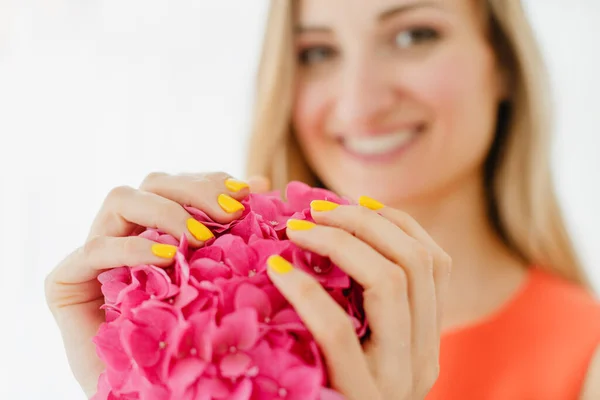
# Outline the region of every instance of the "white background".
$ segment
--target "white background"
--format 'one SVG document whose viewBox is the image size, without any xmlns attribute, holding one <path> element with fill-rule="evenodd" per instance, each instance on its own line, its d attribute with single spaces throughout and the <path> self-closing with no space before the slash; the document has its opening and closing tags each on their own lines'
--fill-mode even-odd
<svg viewBox="0 0 600 400">
<path fill-rule="evenodd" d="M 0 307 L 0 399 L 84 399 L 71 376 L 61 346 L 59 334 L 44 303 L 43 279 L 56 263 L 82 241 L 103 198 L 110 188 L 121 184 L 137 185 L 149 171 L 160 170 L 170 172 L 224 170 L 243 177 L 243 158 L 253 80 L 266 8 L 266 0 L 178 1 L 0 0 Z M 555 157 L 556 178 L 569 226 L 596 286 L 600 289 L 600 210 L 599 111 L 600 75 L 600 3 L 596 0 L 531 0 L 526 4 L 550 65 L 558 106 Z"/>
</svg>

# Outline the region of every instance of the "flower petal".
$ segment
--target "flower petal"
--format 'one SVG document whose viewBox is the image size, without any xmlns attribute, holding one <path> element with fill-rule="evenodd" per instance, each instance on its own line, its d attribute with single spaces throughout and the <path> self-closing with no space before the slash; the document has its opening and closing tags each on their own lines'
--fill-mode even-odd
<svg viewBox="0 0 600 400">
<path fill-rule="evenodd" d="M 258 315 L 258 319 L 262 321 L 266 318 L 271 316 L 272 310 L 270 300 L 265 292 L 253 285 L 246 283 L 242 283 L 237 289 L 234 300 L 235 308 L 239 309 L 247 307 L 255 309 Z"/>
<path fill-rule="evenodd" d="M 248 369 L 252 361 L 250 357 L 246 353 L 236 352 L 238 353 L 228 354 L 220 360 L 220 371 L 223 376 L 229 378 L 236 378 L 240 376 L 245 373 Z"/>
</svg>

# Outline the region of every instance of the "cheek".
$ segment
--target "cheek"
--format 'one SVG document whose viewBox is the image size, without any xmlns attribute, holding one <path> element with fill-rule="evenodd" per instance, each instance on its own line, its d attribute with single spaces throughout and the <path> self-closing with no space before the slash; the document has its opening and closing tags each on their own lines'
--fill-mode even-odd
<svg viewBox="0 0 600 400">
<path fill-rule="evenodd" d="M 292 116 L 292 123 L 295 129 L 296 135 L 303 146 L 311 146 L 315 141 L 319 139 L 319 128 L 322 124 L 327 111 L 327 90 L 324 84 L 316 82 L 308 82 L 302 81 L 296 85 L 294 102 Z"/>
<path fill-rule="evenodd" d="M 482 157 L 493 138 L 498 98 L 494 84 L 494 67 L 492 55 L 487 49 L 483 48 L 478 51 L 465 52 L 458 49 L 451 49 L 426 63 L 413 71 L 411 85 L 414 97 L 423 105 L 429 114 L 434 144 L 428 148 L 439 157 L 443 152 L 446 162 L 449 157 L 464 158 Z"/>
</svg>

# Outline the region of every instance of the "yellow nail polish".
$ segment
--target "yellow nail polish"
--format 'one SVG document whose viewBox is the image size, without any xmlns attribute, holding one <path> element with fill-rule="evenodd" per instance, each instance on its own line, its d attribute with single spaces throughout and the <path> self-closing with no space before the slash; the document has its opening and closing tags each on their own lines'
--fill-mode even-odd
<svg viewBox="0 0 600 400">
<path fill-rule="evenodd" d="M 172 245 L 156 243 L 152 245 L 152 250 L 153 254 L 161 258 L 172 259 L 175 255 L 177 251 L 177 247 Z"/>
<path fill-rule="evenodd" d="M 245 207 L 238 201 L 231 197 L 225 194 L 220 194 L 218 197 L 218 203 L 225 212 L 230 213 L 234 213 L 241 210 L 244 210 Z"/>
<path fill-rule="evenodd" d="M 310 204 L 312 210 L 320 212 L 325 211 L 329 211 L 333 210 L 339 206 L 339 204 L 332 202 L 324 200 L 313 200 Z"/>
<path fill-rule="evenodd" d="M 372 210 L 377 210 L 381 209 L 385 207 L 385 205 L 378 201 L 366 196 L 361 196 L 359 199 L 359 203 L 362 207 L 363 206 Z"/>
<path fill-rule="evenodd" d="M 214 235 L 205 225 L 193 218 L 187 219 L 187 227 L 190 233 L 198 240 L 204 242 L 214 237 Z"/>
<path fill-rule="evenodd" d="M 282 257 L 278 255 L 274 255 L 269 257 L 267 261 L 269 268 L 278 274 L 286 274 L 292 271 L 295 268 L 287 260 Z"/>
<path fill-rule="evenodd" d="M 238 192 L 242 190 L 242 189 L 249 188 L 249 185 L 246 183 L 238 180 L 232 179 L 228 179 L 225 181 L 225 185 L 227 189 L 233 192 Z"/>
<path fill-rule="evenodd" d="M 288 228 L 295 231 L 304 231 L 309 230 L 317 226 L 313 223 L 305 220 L 289 219 L 286 224 L 287 228 Z"/>
</svg>

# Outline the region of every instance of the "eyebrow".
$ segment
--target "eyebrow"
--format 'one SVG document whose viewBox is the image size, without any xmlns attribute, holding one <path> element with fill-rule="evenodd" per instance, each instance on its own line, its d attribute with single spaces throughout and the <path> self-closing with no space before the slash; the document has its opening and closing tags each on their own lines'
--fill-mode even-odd
<svg viewBox="0 0 600 400">
<path fill-rule="evenodd" d="M 417 1 L 415 2 L 406 4 L 387 10 L 383 12 L 378 16 L 378 21 L 382 22 L 391 18 L 399 14 L 404 13 L 418 9 L 423 8 L 430 8 L 445 9 L 442 5 L 437 2 L 431 1 Z"/>
<path fill-rule="evenodd" d="M 433 1 L 415 1 L 415 2 L 404 4 L 400 6 L 389 9 L 379 14 L 377 19 L 379 22 L 383 22 L 397 15 L 422 8 L 430 8 L 445 9 L 442 5 Z M 321 33 L 330 33 L 332 29 L 322 26 L 303 26 L 299 25 L 294 28 L 296 34 L 308 32 Z"/>
</svg>

